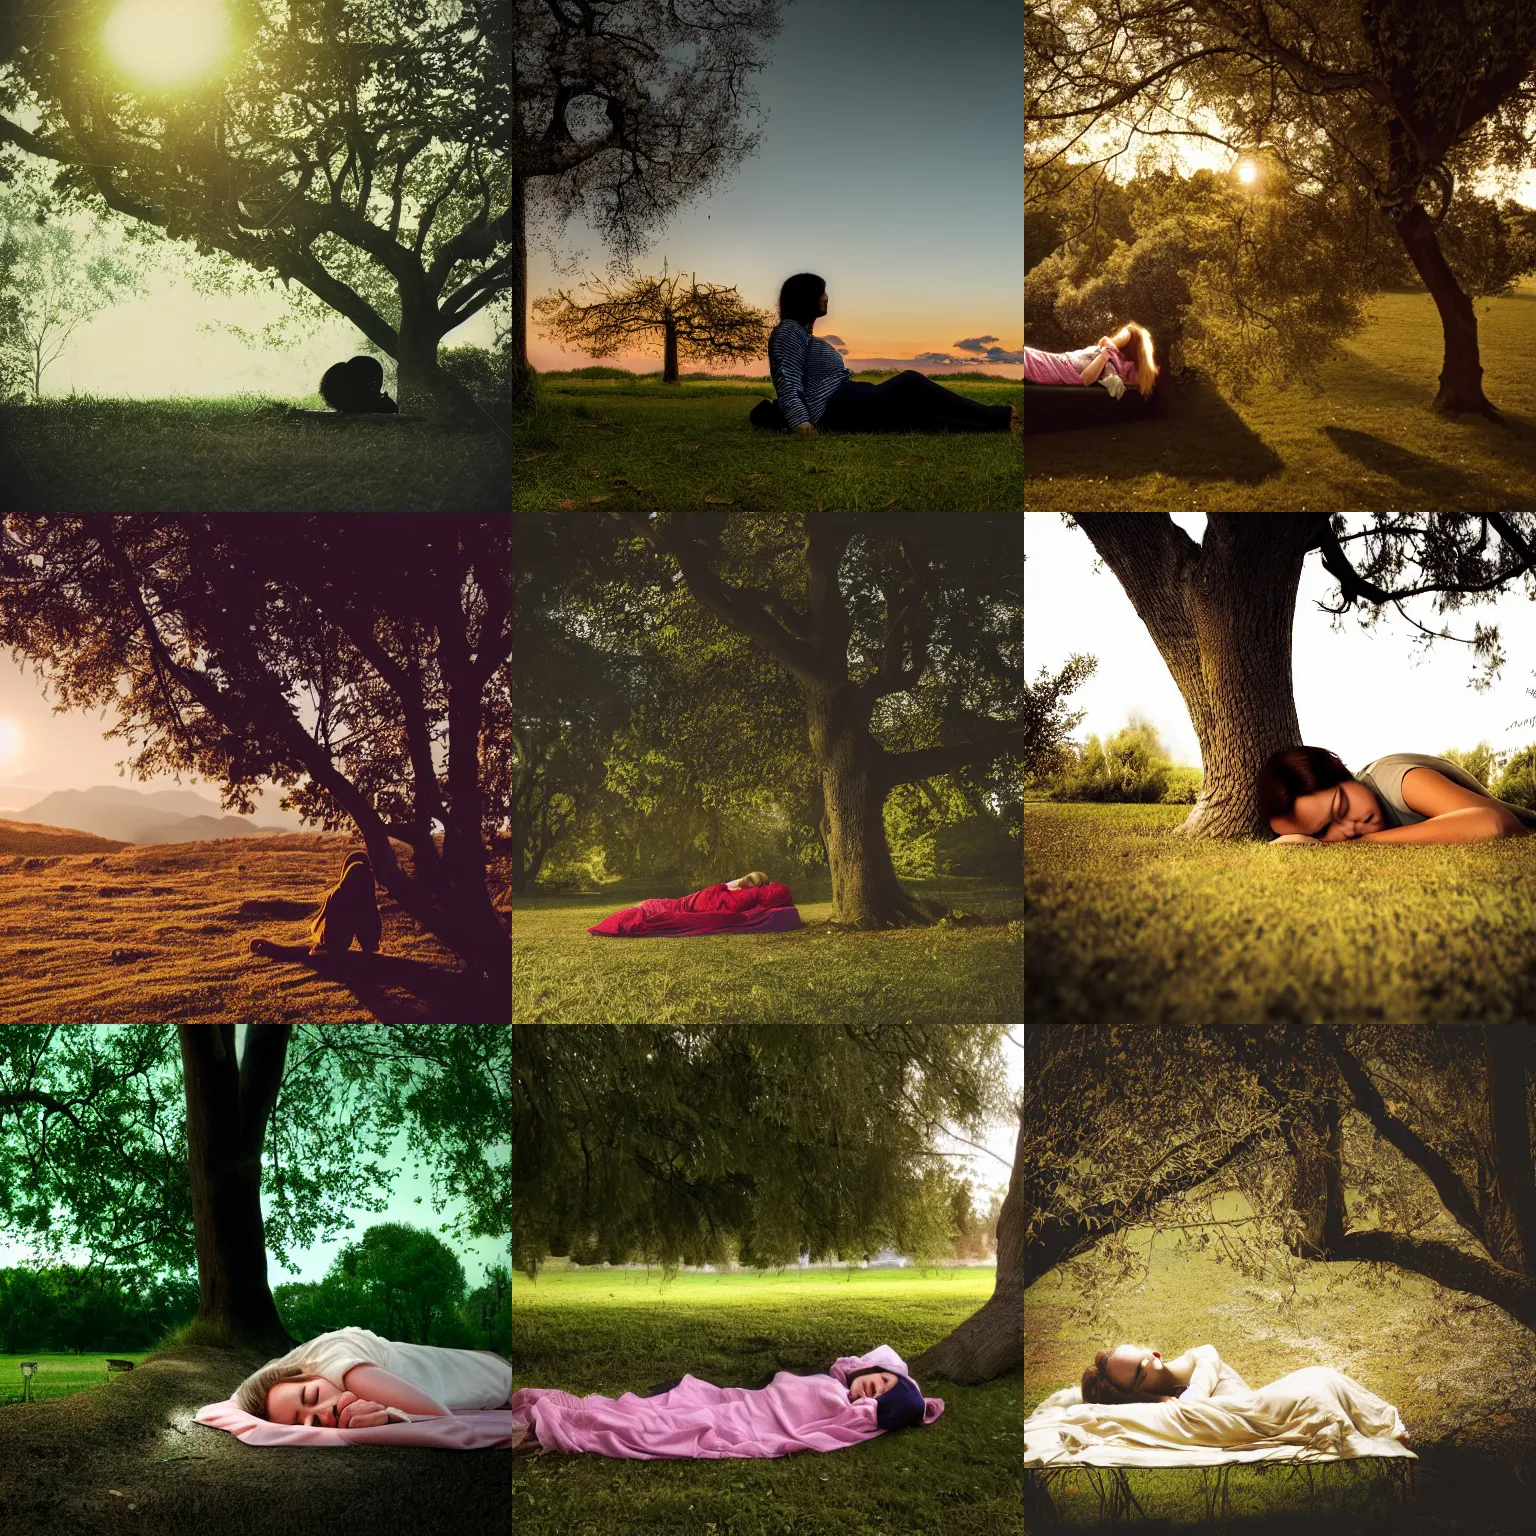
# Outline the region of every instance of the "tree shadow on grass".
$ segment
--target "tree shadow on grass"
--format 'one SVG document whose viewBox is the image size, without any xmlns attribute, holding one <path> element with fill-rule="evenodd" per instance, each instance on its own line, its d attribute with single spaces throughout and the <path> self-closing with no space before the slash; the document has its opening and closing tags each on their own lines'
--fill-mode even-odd
<svg viewBox="0 0 1536 1536">
<path fill-rule="evenodd" d="M 1414 452 L 1377 435 L 1331 425 L 1322 429 L 1335 448 L 1373 473 L 1387 476 L 1404 488 L 1429 498 L 1448 509 L 1502 505 L 1498 488 L 1441 460 Z"/>
<path fill-rule="evenodd" d="M 369 954 L 359 950 L 329 955 L 311 955 L 307 947 L 262 941 L 264 948 L 256 953 L 263 958 L 300 964 L 318 975 L 343 985 L 381 1023 L 510 1023 L 510 999 L 498 1007 L 482 979 L 468 972 L 400 956 Z"/>
<path fill-rule="evenodd" d="M 1253 485 L 1284 471 L 1284 459 L 1253 431 L 1211 383 L 1191 370 L 1181 375 L 1172 398 L 1170 418 L 1032 436 L 1026 453 L 1030 477 L 1103 477 L 1126 480 L 1157 473 L 1184 479 L 1230 480 Z"/>
</svg>

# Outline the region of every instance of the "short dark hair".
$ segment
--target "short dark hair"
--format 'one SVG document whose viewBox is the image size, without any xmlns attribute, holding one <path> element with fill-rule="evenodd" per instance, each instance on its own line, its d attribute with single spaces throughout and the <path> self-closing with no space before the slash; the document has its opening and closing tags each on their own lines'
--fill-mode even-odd
<svg viewBox="0 0 1536 1536">
<path fill-rule="evenodd" d="M 1081 1382 L 1083 1403 L 1110 1405 L 1168 1401 L 1168 1395 L 1144 1389 L 1131 1390 L 1119 1386 L 1109 1375 L 1106 1364 L 1111 1350 L 1102 1350 L 1097 1353 L 1093 1364 L 1084 1370 Z"/>
<path fill-rule="evenodd" d="M 1334 787 L 1354 777 L 1340 758 L 1326 749 L 1302 745 L 1272 753 L 1255 778 L 1261 815 L 1268 821 L 1291 816 L 1297 799 L 1302 795 Z"/>
<path fill-rule="evenodd" d="M 779 298 L 779 315 L 781 320 L 789 319 L 797 321 L 808 328 L 818 316 L 820 300 L 826 286 L 823 278 L 813 273 L 799 273 L 787 278 L 781 287 Z"/>
</svg>

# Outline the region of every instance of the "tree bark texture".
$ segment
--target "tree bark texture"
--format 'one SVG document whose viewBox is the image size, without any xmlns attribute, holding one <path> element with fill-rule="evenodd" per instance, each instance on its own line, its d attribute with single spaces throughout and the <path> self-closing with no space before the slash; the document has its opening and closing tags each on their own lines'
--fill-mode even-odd
<svg viewBox="0 0 1536 1536">
<path fill-rule="evenodd" d="M 267 1122 L 278 1097 L 291 1025 L 250 1025 L 247 1030 L 243 1063 L 236 1063 L 235 1025 L 178 1025 L 187 1113 L 188 1162 L 200 1288 L 199 1321 L 225 1326 L 232 1338 L 286 1351 L 295 1344 L 281 1322 L 268 1284 L 264 1227 L 260 1203 L 262 1154 Z"/>
<path fill-rule="evenodd" d="M 397 352 L 399 403 L 401 411 L 425 413 L 438 423 L 450 425 L 478 425 L 487 417 L 469 392 L 443 369 L 437 357 L 442 335 L 434 303 L 416 300 L 401 288 L 402 315 Z"/>
<path fill-rule="evenodd" d="M 1204 779 L 1200 798 L 1178 832 L 1191 837 L 1235 839 L 1269 835 L 1258 809 L 1255 775 L 1271 752 L 1300 744 L 1294 700 L 1291 655 L 1295 604 L 1304 558 L 1328 523 L 1322 514 L 1210 514 L 1203 543 L 1198 546 L 1164 514 L 1080 514 L 1077 522 L 1119 580 L 1169 668 L 1186 703 L 1201 749 Z"/>
<path fill-rule="evenodd" d="M 669 311 L 664 317 L 664 364 L 663 383 L 679 383 L 678 337 L 676 321 Z"/>
<path fill-rule="evenodd" d="M 1009 1187 L 998 1220 L 995 1290 L 988 1302 L 952 1332 L 909 1364 L 913 1375 L 919 1379 L 930 1373 L 961 1384 L 978 1384 L 1022 1369 L 1023 1347 L 1024 1237 L 1024 1200 L 1022 1182 L 1024 1156 L 1022 1111 Z"/>
<path fill-rule="evenodd" d="M 1491 1148 L 1491 1177 L 1486 1218 L 1492 1256 L 1509 1266 L 1536 1280 L 1536 1181 L 1528 1107 L 1529 1082 L 1536 1063 L 1536 1045 L 1530 1024 L 1483 1027 L 1484 1060 L 1487 1083 L 1488 1142 Z"/>
<path fill-rule="evenodd" d="M 1433 298 L 1442 324 L 1444 348 L 1442 369 L 1432 409 L 1444 414 L 1475 412 L 1497 419 L 1498 412 L 1484 395 L 1475 309 L 1472 300 L 1461 287 L 1441 250 L 1433 222 L 1424 208 L 1416 204 L 1394 216 L 1394 225 L 1414 266 Z"/>
</svg>

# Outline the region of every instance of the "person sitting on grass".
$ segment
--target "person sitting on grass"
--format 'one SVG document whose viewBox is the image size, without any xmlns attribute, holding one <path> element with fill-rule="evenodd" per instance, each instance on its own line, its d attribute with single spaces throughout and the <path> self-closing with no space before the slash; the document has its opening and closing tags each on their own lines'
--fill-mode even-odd
<svg viewBox="0 0 1536 1536">
<path fill-rule="evenodd" d="M 423 1417 L 501 1409 L 510 1406 L 513 1379 L 510 1361 L 495 1352 L 397 1343 L 366 1329 L 354 1327 L 323 1333 L 260 1368 L 243 1381 L 232 1396 L 237 1407 L 273 1423 L 342 1429 L 371 1427 Z"/>
<path fill-rule="evenodd" d="M 880 383 L 854 380 L 835 348 L 812 334 L 817 319 L 827 314 L 829 301 L 822 277 L 802 272 L 787 279 L 781 287 L 779 305 L 780 321 L 769 336 L 768 351 L 770 370 L 782 416 L 795 435 L 811 439 L 821 430 L 856 433 L 907 432 L 990 432 L 1023 427 L 1017 407 L 983 405 L 947 389 L 915 370 L 906 370 Z"/>
<path fill-rule="evenodd" d="M 1399 844 L 1445 844 L 1524 836 L 1536 825 L 1536 812 L 1498 800 L 1474 777 L 1446 758 L 1404 752 L 1377 758 L 1354 776 L 1336 755 L 1322 748 L 1300 746 L 1273 752 L 1256 777 L 1260 809 L 1281 846 L 1354 841 Z"/>
<path fill-rule="evenodd" d="M 320 386 L 320 395 L 331 408 L 344 414 L 398 414 L 399 408 L 395 401 L 382 390 L 383 372 L 381 364 L 372 356 L 360 355 L 330 367 L 323 376 Z"/>
<path fill-rule="evenodd" d="M 1117 399 L 1127 389 L 1136 389 L 1144 400 L 1152 395 L 1160 369 L 1156 361 L 1152 336 L 1145 326 L 1129 321 L 1112 336 L 1102 336 L 1094 347 L 1057 354 L 1025 346 L 1025 380 L 1030 383 L 1050 385 L 1088 386 L 1111 379 L 1110 391 Z"/>
<path fill-rule="evenodd" d="M 355 938 L 363 953 L 375 954 L 380 946 L 382 932 L 372 867 L 365 853 L 354 851 L 346 855 L 340 880 L 325 893 L 311 926 L 310 958 L 323 958 L 347 952 Z M 253 953 L 279 958 L 291 952 L 264 939 L 253 939 L 249 946 Z"/>
</svg>

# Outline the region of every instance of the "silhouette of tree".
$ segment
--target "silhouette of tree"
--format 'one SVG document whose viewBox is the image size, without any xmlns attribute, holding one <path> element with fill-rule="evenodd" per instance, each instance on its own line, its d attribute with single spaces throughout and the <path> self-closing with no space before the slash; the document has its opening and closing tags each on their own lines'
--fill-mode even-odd
<svg viewBox="0 0 1536 1536">
<path fill-rule="evenodd" d="M 442 369 L 437 356 L 440 340 L 507 291 L 512 283 L 510 10 L 504 0 L 292 0 L 244 0 L 234 11 L 241 46 L 234 64 L 210 85 L 169 92 L 144 88 L 105 73 L 98 37 L 102 0 L 23 0 L 0 38 L 0 142 L 59 167 L 55 187 L 67 199 L 105 205 L 207 251 L 218 251 L 286 283 L 297 282 L 348 319 L 397 364 L 405 406 L 448 418 L 485 419 L 469 394 Z"/>
</svg>

